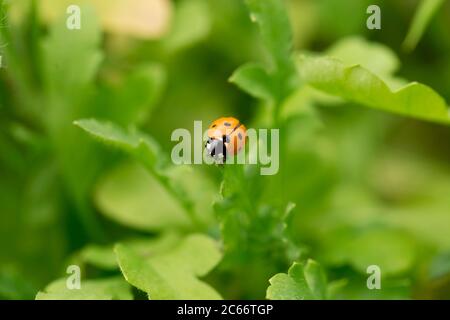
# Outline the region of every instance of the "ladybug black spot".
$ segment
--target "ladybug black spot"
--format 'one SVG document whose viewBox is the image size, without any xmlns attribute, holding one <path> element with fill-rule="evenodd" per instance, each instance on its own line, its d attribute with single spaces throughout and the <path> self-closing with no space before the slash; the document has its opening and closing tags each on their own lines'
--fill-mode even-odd
<svg viewBox="0 0 450 320">
<path fill-rule="evenodd" d="M 224 126 L 230 127 L 232 125 L 228 122 L 224 122 Z"/>
<path fill-rule="evenodd" d="M 238 133 L 238 136 L 241 141 L 242 139 L 242 134 L 240 133 Z"/>
</svg>

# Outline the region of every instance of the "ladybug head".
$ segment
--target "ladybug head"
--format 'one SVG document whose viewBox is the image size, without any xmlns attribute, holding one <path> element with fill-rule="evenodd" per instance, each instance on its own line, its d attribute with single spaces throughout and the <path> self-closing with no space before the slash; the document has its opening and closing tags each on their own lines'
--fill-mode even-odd
<svg viewBox="0 0 450 320">
<path fill-rule="evenodd" d="M 225 162 L 226 158 L 226 147 L 224 143 L 224 141 L 218 139 L 212 138 L 208 138 L 207 143 L 206 141 L 205 147 L 209 155 L 214 158 L 214 159 L 220 163 L 221 163 Z"/>
</svg>

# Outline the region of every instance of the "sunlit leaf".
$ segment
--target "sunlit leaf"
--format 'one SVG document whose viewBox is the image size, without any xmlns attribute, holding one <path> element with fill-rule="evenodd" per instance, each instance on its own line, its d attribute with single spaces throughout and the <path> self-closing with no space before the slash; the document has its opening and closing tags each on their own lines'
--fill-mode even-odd
<svg viewBox="0 0 450 320">
<path fill-rule="evenodd" d="M 174 198 L 161 185 L 158 181 L 141 166 L 130 164 L 126 164 L 115 168 L 101 179 L 98 184 L 96 189 L 95 198 L 96 205 L 104 215 L 124 225 L 141 230 L 157 230 L 169 227 L 187 227 L 189 222 L 182 208 Z M 157 209 L 153 204 L 158 203 Z M 126 185 L 126 190 L 122 187 Z"/>
<path fill-rule="evenodd" d="M 177 51 L 195 44 L 206 38 L 210 32 L 212 25 L 210 9 L 208 2 L 200 0 L 186 0 L 188 1 L 177 2 L 175 6 L 175 12 L 171 29 L 166 38 L 162 39 L 163 46 L 170 52 L 175 52 Z"/>
<path fill-rule="evenodd" d="M 261 66 L 257 64 L 250 63 L 240 67 L 240 68 L 236 70 L 230 78 L 229 81 L 236 84 L 240 88 L 244 91 L 250 94 L 256 98 L 267 100 L 275 100 L 275 94 L 272 89 L 272 80 L 270 76 L 265 69 Z"/>
<path fill-rule="evenodd" d="M 82 278 L 80 283 L 81 287 L 80 289 L 68 289 L 66 283 L 67 279 L 63 278 L 55 281 L 50 284 L 42 291 L 37 294 L 36 300 L 131 300 L 133 297 L 131 293 L 130 287 L 122 278 L 116 277 L 118 278 L 113 278 L 93 280 L 83 280 Z"/>
<path fill-rule="evenodd" d="M 269 280 L 270 284 L 267 290 L 267 298 L 273 300 L 305 300 L 326 299 L 326 289 L 327 283 L 322 269 L 318 263 L 310 259 L 305 265 L 299 263 L 294 263 L 289 269 L 288 274 L 282 273 L 275 275 Z"/>
<path fill-rule="evenodd" d="M 123 241 L 122 244 L 138 253 L 139 255 L 148 256 L 162 253 L 172 248 L 178 243 L 180 236 L 174 233 L 166 233 L 158 237 L 149 239 L 147 238 L 139 238 Z M 76 255 L 82 262 L 96 267 L 100 269 L 110 270 L 114 270 L 119 268 L 115 254 L 113 245 L 104 245 L 106 246 L 92 244 L 84 248 Z"/>
<path fill-rule="evenodd" d="M 192 235 L 187 237 L 184 241 L 174 248 L 163 253 L 145 258 L 126 246 L 120 244 L 115 247 L 116 254 L 120 268 L 125 278 L 129 283 L 143 291 L 148 293 L 150 299 L 158 300 L 165 299 L 174 299 L 178 300 L 191 299 L 221 299 L 220 295 L 211 287 L 197 278 L 207 274 L 221 259 L 221 254 L 215 242 L 211 239 L 202 235 Z"/>
<path fill-rule="evenodd" d="M 298 65 L 299 71 L 304 81 L 310 85 L 329 94 L 343 98 L 366 106 L 420 119 L 446 124 L 450 124 L 450 118 L 447 104 L 443 98 L 428 86 L 415 82 L 409 84 L 397 90 L 392 91 L 385 82 L 366 69 L 358 65 L 348 67 L 336 59 L 323 57 L 317 58 L 302 56 L 298 58 Z"/>
</svg>

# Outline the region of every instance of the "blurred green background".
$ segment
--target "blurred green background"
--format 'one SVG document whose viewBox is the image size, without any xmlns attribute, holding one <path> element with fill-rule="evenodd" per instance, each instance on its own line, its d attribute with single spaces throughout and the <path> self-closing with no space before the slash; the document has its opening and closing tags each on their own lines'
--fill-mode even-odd
<svg viewBox="0 0 450 320">
<path fill-rule="evenodd" d="M 65 27 L 67 5 L 83 1 L 16 1 L 4 2 L 1 21 L 0 118 L 0 299 L 31 299 L 50 282 L 64 275 L 68 262 L 84 260 L 83 271 L 91 278 L 101 278 L 118 272 L 95 267 L 86 256 L 93 250 L 131 239 L 152 239 L 168 234 L 185 235 L 195 230 L 181 208 L 151 175 L 128 157 L 94 141 L 72 123 L 84 117 L 109 120 L 124 126 L 138 126 L 157 141 L 168 156 L 174 143 L 170 141 L 171 132 L 177 128 L 193 129 L 193 120 L 202 120 L 206 124 L 219 117 L 233 115 L 249 127 L 268 127 L 268 107 L 237 88 L 227 80 L 239 66 L 250 61 L 263 61 L 267 58 L 256 26 L 252 24 L 243 0 L 224 0 L 84 1 L 91 4 L 82 9 L 82 32 L 71 33 Z M 287 225 L 296 250 L 290 258 L 312 257 L 323 265 L 330 280 L 348 279 L 336 297 L 345 299 L 450 298 L 450 127 L 385 113 L 327 97 L 311 99 L 300 89 L 286 102 L 283 133 L 286 152 L 280 160 L 283 199 L 297 204 Z M 294 51 L 335 53 L 346 62 L 366 64 L 393 81 L 419 81 L 435 89 L 446 101 L 450 101 L 450 2 L 446 0 L 432 19 L 416 48 L 407 52 L 402 45 L 420 1 L 392 0 L 285 0 L 293 32 Z M 286 272 L 293 260 L 278 257 L 270 228 L 261 223 L 248 230 L 248 247 L 222 261 L 206 279 L 225 298 L 264 298 L 269 278 L 278 272 Z M 175 169 L 174 181 L 189 190 L 201 219 L 207 226 L 206 233 L 220 241 L 219 225 L 214 203 L 219 194 L 222 173 L 219 167 L 202 165 Z M 257 177 L 247 194 L 259 189 L 261 206 L 279 203 L 279 177 Z M 376 3 L 382 8 L 382 30 L 367 30 L 366 7 Z M 368 290 L 366 268 L 372 264 L 380 265 L 383 275 L 382 290 Z M 384 46 L 379 51 L 370 46 L 371 41 Z M 305 104 L 314 111 L 304 113 Z"/>
</svg>

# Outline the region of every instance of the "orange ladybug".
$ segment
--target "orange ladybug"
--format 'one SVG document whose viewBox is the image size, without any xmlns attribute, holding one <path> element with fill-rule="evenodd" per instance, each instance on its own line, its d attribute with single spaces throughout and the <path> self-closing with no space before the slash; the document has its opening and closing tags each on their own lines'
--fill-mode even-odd
<svg viewBox="0 0 450 320">
<path fill-rule="evenodd" d="M 236 155 L 245 145 L 246 135 L 246 128 L 240 121 L 232 117 L 222 117 L 212 122 L 207 131 L 208 139 L 205 145 L 205 147 L 209 155 L 215 159 L 220 163 L 226 162 L 227 157 Z"/>
</svg>

